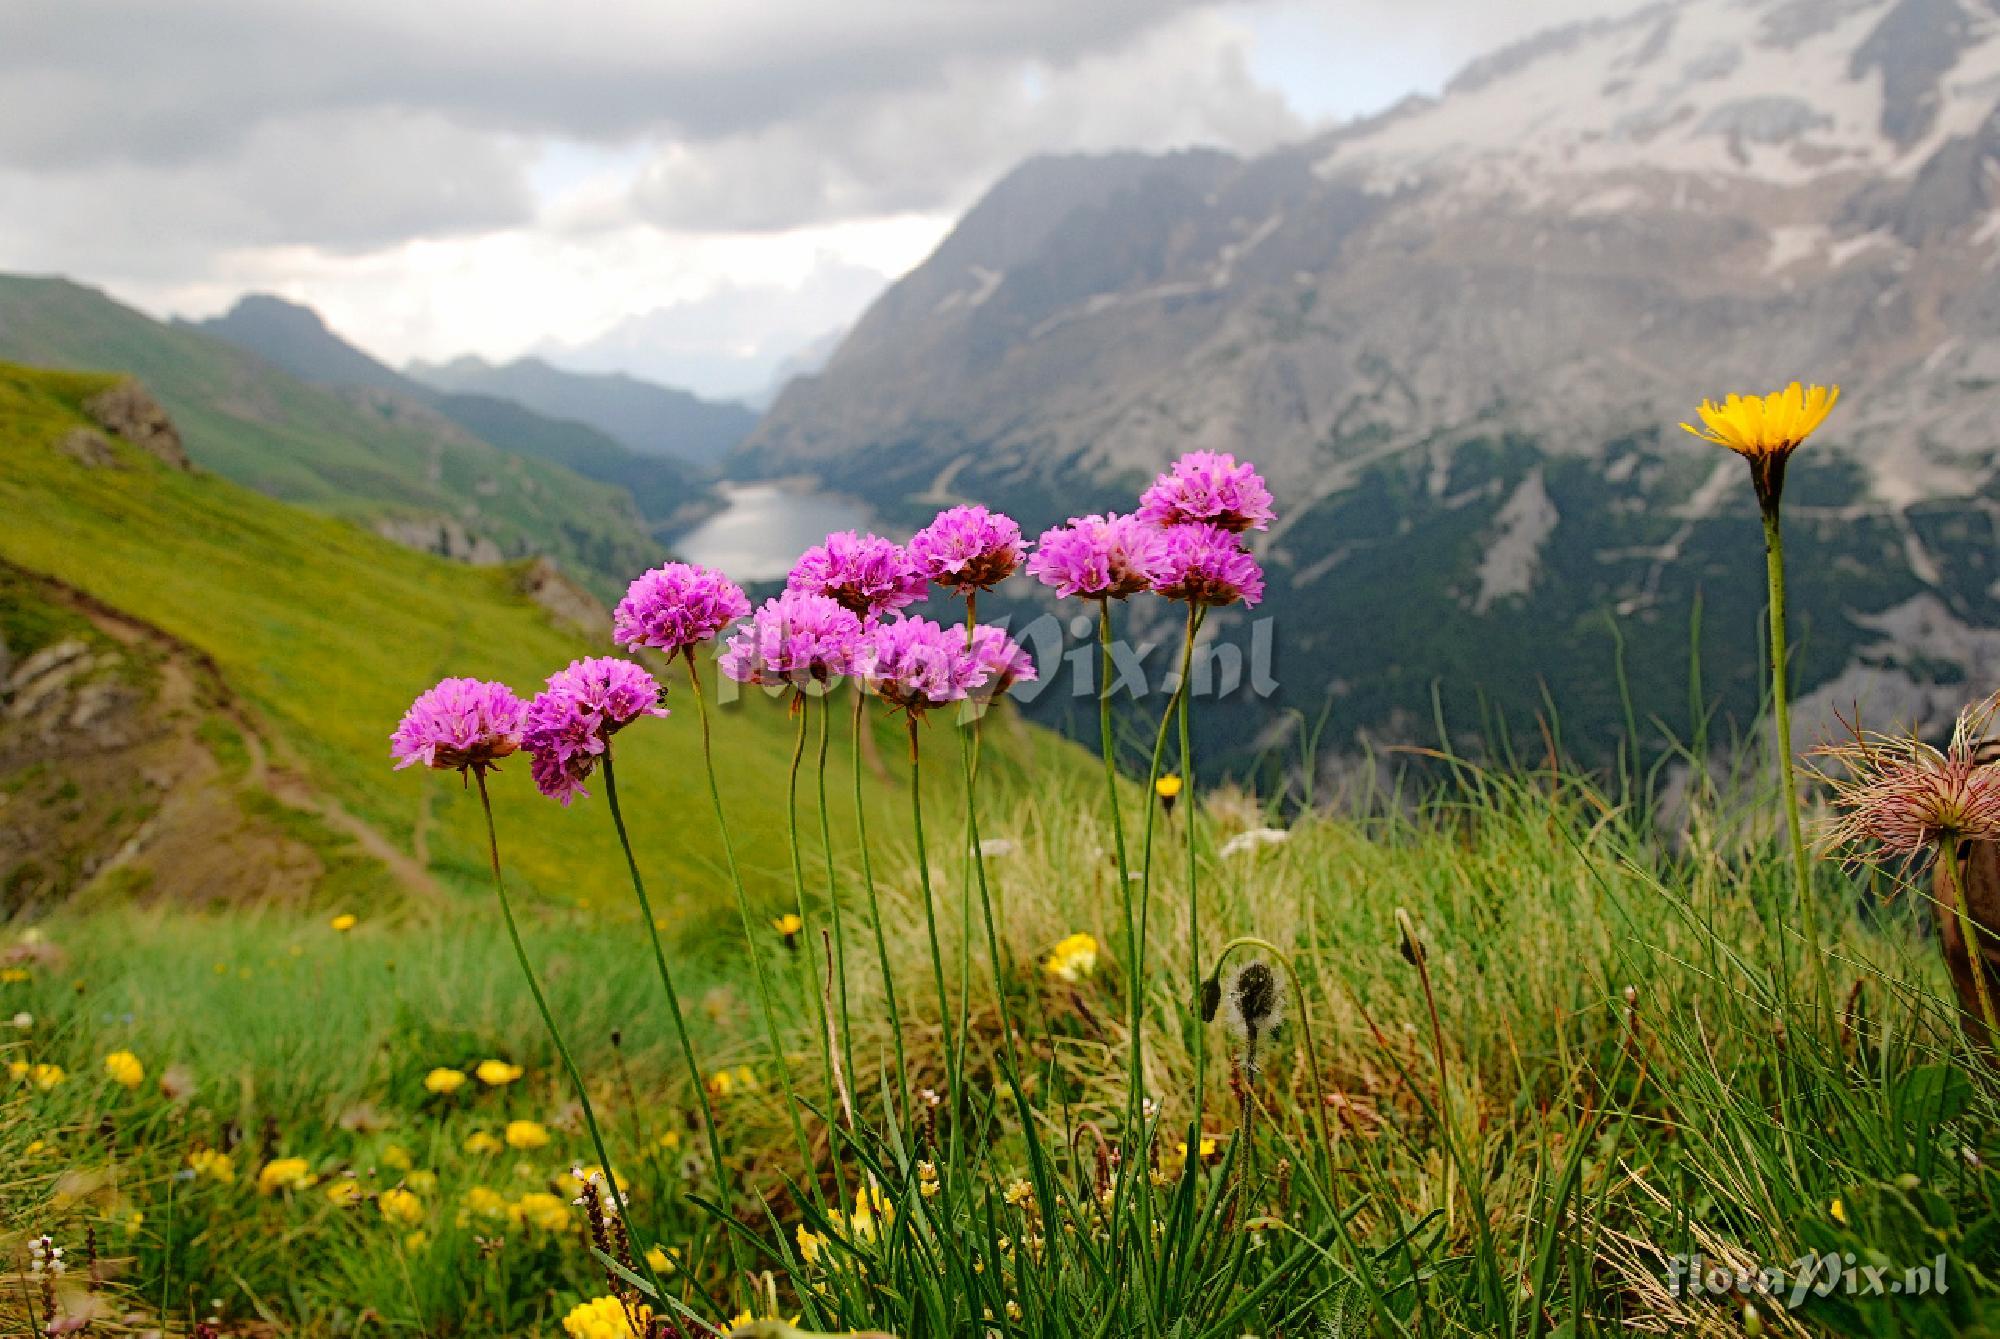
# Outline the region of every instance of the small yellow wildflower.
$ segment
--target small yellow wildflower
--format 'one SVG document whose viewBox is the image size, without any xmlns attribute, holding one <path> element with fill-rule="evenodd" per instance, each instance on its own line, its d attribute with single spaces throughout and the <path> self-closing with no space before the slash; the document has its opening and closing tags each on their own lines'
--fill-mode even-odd
<svg viewBox="0 0 2000 1339">
<path fill-rule="evenodd" d="M 1169 773 L 1158 776 L 1154 787 L 1157 796 L 1169 806 L 1181 794 L 1183 787 L 1182 778 L 1176 774 Z"/>
<path fill-rule="evenodd" d="M 471 1213 L 483 1218 L 501 1218 L 508 1215 L 508 1203 L 501 1194 L 485 1186 L 474 1186 L 466 1191 L 463 1198 L 464 1207 Z"/>
<path fill-rule="evenodd" d="M 331 929 L 339 933 L 345 933 L 352 930 L 358 923 L 358 917 L 351 913 L 342 913 L 332 918 L 329 923 Z"/>
<path fill-rule="evenodd" d="M 629 1316 L 620 1300 L 610 1296 L 600 1296 L 573 1308 L 561 1321 L 563 1331 L 573 1339 L 632 1339 L 648 1327 L 652 1314 L 651 1309 L 643 1304 L 638 1306 L 634 1315 Z M 638 1329 L 632 1323 L 636 1318 Z"/>
<path fill-rule="evenodd" d="M 797 949 L 797 938 L 803 928 L 803 919 L 795 913 L 786 913 L 773 919 L 771 924 L 781 937 L 785 946 L 789 949 Z"/>
<path fill-rule="evenodd" d="M 1074 982 L 1087 978 L 1095 972 L 1098 955 L 1098 942 L 1091 934 L 1080 932 L 1065 937 L 1055 945 L 1044 962 L 1043 967 L 1046 974 L 1053 978 L 1068 982 Z"/>
<path fill-rule="evenodd" d="M 1849 1225 L 1849 1220 L 1842 1202 L 1838 1197 L 1831 1201 L 1829 1209 L 1830 1214 L 1835 1220 L 1843 1225 Z"/>
<path fill-rule="evenodd" d="M 505 1126 L 504 1141 L 507 1146 L 519 1151 L 530 1151 L 546 1147 L 551 1141 L 551 1136 L 545 1126 L 532 1120 L 513 1120 Z"/>
<path fill-rule="evenodd" d="M 429 1235 L 425 1230 L 419 1229 L 409 1232 L 403 1239 L 403 1246 L 406 1251 L 413 1253 L 423 1250 L 429 1243 Z"/>
<path fill-rule="evenodd" d="M 145 1076 L 144 1066 L 133 1053 L 127 1050 L 120 1050 L 108 1054 L 104 1060 L 104 1067 L 107 1074 L 113 1081 L 129 1090 L 136 1089 L 143 1083 Z"/>
<path fill-rule="evenodd" d="M 679 1268 L 679 1249 L 664 1248 L 655 1244 L 646 1251 L 646 1261 L 655 1273 L 665 1275 L 673 1272 Z"/>
<path fill-rule="evenodd" d="M 432 1193 L 435 1189 L 437 1181 L 436 1173 L 429 1170 L 412 1170 L 405 1176 L 405 1184 L 414 1192 L 420 1195 Z"/>
<path fill-rule="evenodd" d="M 359 1204 L 365 1196 L 362 1188 L 354 1177 L 349 1175 L 337 1178 L 326 1185 L 323 1192 L 328 1200 L 338 1208 L 350 1208 Z"/>
<path fill-rule="evenodd" d="M 676 1130 L 667 1130 L 657 1137 L 657 1145 L 661 1150 L 668 1151 L 678 1150 L 682 1142 L 682 1134 Z"/>
<path fill-rule="evenodd" d="M 524 1072 L 521 1067 L 499 1059 L 487 1059 L 479 1063 L 474 1071 L 481 1082 L 489 1086 L 503 1086 L 519 1079 Z"/>
<path fill-rule="evenodd" d="M 396 1187 L 382 1192 L 378 1199 L 378 1208 L 384 1220 L 394 1225 L 410 1226 L 422 1222 L 424 1215 L 423 1203 L 417 1195 L 406 1188 Z"/>
<path fill-rule="evenodd" d="M 189 1153 L 187 1162 L 197 1178 L 210 1180 L 223 1184 L 233 1183 L 236 1175 L 233 1159 L 229 1154 L 214 1149 L 202 1148 Z M 263 1180 L 260 1175 L 260 1189 Z"/>
<path fill-rule="evenodd" d="M 304 1158 L 288 1157 L 276 1159 L 268 1163 L 259 1171 L 257 1183 L 258 1194 L 269 1195 L 285 1190 L 304 1189 L 313 1183 L 308 1162 Z"/>
<path fill-rule="evenodd" d="M 895 1210 L 882 1195 L 879 1189 L 872 1185 L 856 1187 L 853 1213 L 848 1216 L 847 1225 L 850 1234 L 858 1239 L 872 1239 L 876 1232 L 876 1221 L 879 1217 L 885 1226 L 894 1222 Z"/>
<path fill-rule="evenodd" d="M 829 1241 L 825 1235 L 811 1231 L 801 1224 L 796 1227 L 795 1235 L 797 1246 L 802 1260 L 809 1264 L 815 1262 Z"/>
<path fill-rule="evenodd" d="M 1017 1178 L 1009 1184 L 1003 1194 L 1004 1203 L 1018 1208 L 1032 1203 L 1034 1196 L 1033 1186 L 1024 1179 Z"/>
<path fill-rule="evenodd" d="M 390 1144 L 381 1153 L 380 1160 L 383 1165 L 398 1171 L 408 1171 L 414 1166 L 412 1157 L 408 1151 L 399 1144 Z"/>
<path fill-rule="evenodd" d="M 747 1310 L 738 1313 L 728 1322 L 724 1332 L 756 1323 L 760 1319 Z M 800 1317 L 795 1313 L 785 1324 L 794 1326 Z M 777 1320 L 775 1316 L 761 1318 L 769 1320 Z"/>
<path fill-rule="evenodd" d="M 748 1065 L 740 1065 L 731 1070 L 720 1070 L 711 1076 L 708 1086 L 712 1095 L 725 1097 L 738 1090 L 753 1091 L 758 1087 L 758 1081 L 753 1070 Z"/>
<path fill-rule="evenodd" d="M 439 1095 L 449 1095 L 459 1089 L 466 1081 L 466 1076 L 463 1071 L 453 1068 L 439 1067 L 431 1070 L 424 1079 L 424 1086 L 429 1092 Z"/>
<path fill-rule="evenodd" d="M 543 1191 L 523 1194 L 508 1210 L 509 1220 L 516 1223 L 524 1222 L 531 1226 L 544 1231 L 564 1231 L 572 1222 L 568 1204 L 556 1195 Z"/>
<path fill-rule="evenodd" d="M 14 968 L 0 969 L 0 984 L 16 984 L 28 982 L 31 978 L 31 974 L 26 968 Z"/>
<path fill-rule="evenodd" d="M 935 1198 L 940 1191 L 940 1186 L 937 1169 L 934 1162 L 926 1160 L 918 1163 L 917 1169 L 921 1197 L 927 1200 Z"/>
<path fill-rule="evenodd" d="M 1749 461 L 1759 499 L 1768 509 L 1775 507 L 1782 486 L 1785 464 L 1790 454 L 1822 423 L 1839 399 L 1839 386 L 1803 386 L 1795 381 L 1783 390 L 1762 396 L 1730 394 L 1721 406 L 1704 399 L 1698 412 L 1704 426 L 1699 429 L 1685 422 L 1680 425 L 1691 434 L 1740 454 Z"/>
<path fill-rule="evenodd" d="M 62 1084 L 67 1079 L 67 1073 L 61 1066 L 47 1063 L 36 1063 L 28 1072 L 29 1079 L 37 1090 L 47 1092 Z"/>
<path fill-rule="evenodd" d="M 504 1142 L 489 1131 L 476 1131 L 467 1138 L 463 1147 L 467 1153 L 482 1156 L 500 1153 L 505 1147 Z"/>
</svg>

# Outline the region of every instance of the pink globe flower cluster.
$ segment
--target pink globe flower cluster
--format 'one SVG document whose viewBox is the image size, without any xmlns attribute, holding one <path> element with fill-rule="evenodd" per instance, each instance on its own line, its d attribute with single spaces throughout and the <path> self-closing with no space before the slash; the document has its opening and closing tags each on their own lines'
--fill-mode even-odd
<svg viewBox="0 0 2000 1339">
<path fill-rule="evenodd" d="M 636 578 L 614 611 L 614 641 L 625 648 L 651 647 L 673 657 L 715 638 L 732 623 L 750 613 L 750 603 L 742 590 L 716 569 L 674 561 Z"/>
<path fill-rule="evenodd" d="M 1182 457 L 1146 489 L 1136 514 L 1095 514 L 1077 517 L 1042 534 L 1027 564 L 1029 572 L 1061 596 L 1103 600 L 1124 599 L 1147 590 L 1197 606 L 1256 605 L 1264 596 L 1262 570 L 1239 537 L 1246 530 L 1267 528 L 1274 516 L 1270 491 L 1254 468 L 1226 454 L 1195 452 Z"/>
<path fill-rule="evenodd" d="M 737 682 L 761 686 L 790 685 L 802 689 L 814 684 L 827 684 L 850 673 L 855 649 L 863 634 L 863 618 L 851 609 L 826 595 L 789 590 L 759 607 L 754 616 L 729 639 L 717 662 L 722 673 Z"/>
<path fill-rule="evenodd" d="M 925 598 L 928 581 L 904 547 L 880 536 L 847 531 L 829 534 L 823 544 L 808 549 L 794 566 L 787 580 L 787 591 L 828 597 L 863 618 L 877 618 L 902 609 Z"/>
<path fill-rule="evenodd" d="M 417 697 L 391 736 L 391 749 L 398 770 L 417 764 L 442 770 L 486 770 L 521 747 L 529 708 L 504 684 L 468 678 L 446 678 Z"/>
<path fill-rule="evenodd" d="M 1020 527 L 1011 518 L 978 505 L 956 506 L 940 513 L 930 525 L 914 534 L 907 549 L 917 571 L 941 587 L 963 594 L 992 588 L 1013 574 L 1025 556 Z"/>
<path fill-rule="evenodd" d="M 576 797 L 589 795 L 583 785 L 607 750 L 611 735 L 643 716 L 665 716 L 669 713 L 658 703 L 664 691 L 652 675 L 635 663 L 610 656 L 578 660 L 547 678 L 545 689 L 529 703 L 523 743 L 530 753 L 532 777 L 543 794 L 567 805 Z"/>
</svg>

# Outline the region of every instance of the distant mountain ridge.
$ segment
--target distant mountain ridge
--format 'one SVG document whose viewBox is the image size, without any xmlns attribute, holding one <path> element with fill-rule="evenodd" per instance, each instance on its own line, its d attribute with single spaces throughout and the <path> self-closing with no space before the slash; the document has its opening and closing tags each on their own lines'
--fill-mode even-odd
<svg viewBox="0 0 2000 1339">
<path fill-rule="evenodd" d="M 506 450 L 564 467 L 580 475 L 628 491 L 653 534 L 668 539 L 713 509 L 717 497 L 698 468 L 682 457 L 660 452 L 641 453 L 580 420 L 543 415 L 507 396 L 439 390 L 402 374 L 340 338 L 313 309 L 269 295 L 247 295 L 226 314 L 197 323 L 180 323 L 228 341 L 316 385 L 376 392 L 426 406 L 474 434 Z"/>
<path fill-rule="evenodd" d="M 638 453 L 674 456 L 704 466 L 712 466 L 734 449 L 754 428 L 758 414 L 741 404 L 713 401 L 621 373 L 578 373 L 560 369 L 538 358 L 525 358 L 497 366 L 475 357 L 464 357 L 442 364 L 415 362 L 408 368 L 409 377 L 440 390 L 496 396 L 515 401 L 543 415 L 585 423 Z"/>
<path fill-rule="evenodd" d="M 64 279 L 0 275 L 0 359 L 41 367 L 87 368 L 139 377 L 171 414 L 195 464 L 269 495 L 348 518 L 408 545 L 479 564 L 535 555 L 551 556 L 606 594 L 622 576 L 656 561 L 658 549 L 627 490 L 589 480 L 559 465 L 502 448 L 468 431 L 433 407 L 393 391 L 370 387 L 324 387 L 301 380 L 274 363 L 196 328 L 161 324 L 97 291 Z"/>
<path fill-rule="evenodd" d="M 1281 497 L 1281 524 L 1258 540 L 1287 657 L 1277 698 L 1215 708 L 1213 744 L 1245 760 L 1332 704 L 1336 739 L 1434 738 L 1433 689 L 1458 725 L 1532 731 L 1553 700 L 1574 746 L 1607 759 L 1626 725 L 1613 662 L 1620 645 L 1640 702 L 1687 703 L 1690 629 L 1698 601 L 1706 621 L 1704 691 L 1740 723 L 1757 708 L 1758 541 L 1739 462 L 1677 431 L 1701 397 L 1807 379 L 1845 384 L 1837 414 L 1793 468 L 1802 678 L 1809 740 L 1858 695 L 1876 720 L 1934 721 L 1970 689 L 2000 683 L 2000 598 L 1993 586 L 2000 408 L 2000 9 L 1988 0 L 1668 0 L 1541 34 L 1470 65 L 1441 94 L 1253 159 L 1211 152 L 1031 160 L 995 186 L 928 259 L 871 307 L 819 375 L 793 381 L 731 461 L 732 472 L 836 478 L 906 524 L 962 498 L 1008 504 L 1032 527 L 1128 500 L 1152 473 L 1185 449 L 1230 450 L 1263 466 Z M 1661 716 L 1684 739 L 1708 719 L 1692 704 Z M 1223 639 L 1249 637 L 1247 618 L 1213 620 Z"/>
</svg>

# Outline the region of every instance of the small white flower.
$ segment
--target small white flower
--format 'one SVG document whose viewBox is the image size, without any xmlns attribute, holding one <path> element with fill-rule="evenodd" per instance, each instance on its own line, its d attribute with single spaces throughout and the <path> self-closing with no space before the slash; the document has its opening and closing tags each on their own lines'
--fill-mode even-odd
<svg viewBox="0 0 2000 1339">
<path fill-rule="evenodd" d="M 982 840 L 980 847 L 981 856 L 987 858 L 1002 858 L 1012 855 L 1016 850 L 1016 844 L 1012 839 L 997 837 Z"/>
<path fill-rule="evenodd" d="M 32 1029 L 34 1022 L 33 1015 L 23 1010 L 14 1015 L 11 1020 L 12 1025 L 16 1030 L 25 1031 Z"/>
</svg>

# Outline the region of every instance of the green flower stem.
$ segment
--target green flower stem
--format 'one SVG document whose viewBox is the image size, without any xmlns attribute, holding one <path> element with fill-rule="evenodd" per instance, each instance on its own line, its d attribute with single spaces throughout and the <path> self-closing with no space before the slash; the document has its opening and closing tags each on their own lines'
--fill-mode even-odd
<svg viewBox="0 0 2000 1339">
<path fill-rule="evenodd" d="M 648 933 L 657 969 L 669 1004 L 670 1016 L 694 1090 L 714 1166 L 719 1205 L 727 1208 L 731 1201 L 717 1125 L 704 1081 L 704 1076 L 695 1053 L 665 955 L 659 928 L 630 842 L 617 791 L 611 742 L 607 739 L 603 762 L 607 803 L 628 865 L 628 870 Z M 737 1260 L 736 1233 L 729 1232 L 732 1260 Z"/>
<path fill-rule="evenodd" d="M 950 1000 L 943 971 L 934 900 L 923 825 L 921 786 L 921 756 L 918 717 L 913 713 L 906 713 L 911 773 L 911 799 L 913 830 L 936 991 L 938 998 L 943 1046 L 948 1068 L 948 1100 L 956 1117 L 957 1103 L 965 1098 L 960 1085 L 960 1070 L 951 1027 Z M 954 1118 L 952 1125 L 955 1146 L 959 1122 Z"/>
<path fill-rule="evenodd" d="M 839 1024 L 846 1073 L 850 1084 L 857 1082 L 850 1022 L 843 911 L 834 858 L 827 787 L 827 773 L 833 704 L 830 699 L 822 699 L 820 705 L 816 778 L 816 794 L 826 878 L 826 892 L 832 921 Z"/>
<path fill-rule="evenodd" d="M 1771 657 L 1774 720 L 1783 799 L 1794 866 L 1797 901 L 1805 942 L 1821 1004 L 1829 1019 L 1833 1016 L 1832 990 L 1820 941 L 1812 891 L 1809 859 L 1803 835 L 1792 741 L 1788 694 L 1786 597 L 1782 531 L 1778 501 L 1774 496 L 1762 506 L 1769 593 L 1769 642 Z"/>
<path fill-rule="evenodd" d="M 836 1062 L 828 1032 L 817 946 L 813 942 L 808 913 L 798 819 L 798 779 L 807 743 L 811 698 L 801 691 L 792 703 L 799 720 L 788 772 L 787 801 L 787 832 L 794 886 L 795 912 L 799 916 L 807 970 L 801 984 L 806 996 L 802 1017 L 819 1017 L 819 1023 L 813 1030 L 821 1059 L 827 1100 L 826 1119 L 831 1125 L 842 1105 L 835 1070 Z M 839 1157 L 832 1157 L 838 1203 L 845 1203 L 845 1186 Z M 837 1139 L 829 1134 L 829 1151 L 837 1150 Z"/>
<path fill-rule="evenodd" d="M 1958 859 L 1960 839 L 1956 833 L 1948 833 L 1941 839 L 1939 855 L 1954 897 L 1954 913 L 1968 957 L 1968 968 L 1974 980 L 1976 993 L 1987 1032 L 1985 1048 L 1990 1054 L 2000 1043 L 2000 1017 L 1996 1015 L 1979 949 L 1978 926 L 1970 917 L 1967 890 L 1960 874 Z"/>
<path fill-rule="evenodd" d="M 1197 886 L 1195 776 L 1190 734 L 1191 691 L 1181 691 L 1178 711 L 1180 766 L 1188 802 L 1182 819 L 1186 833 L 1188 912 L 1188 932 L 1190 967 L 1189 999 L 1199 1001 L 1204 978 L 1201 966 L 1199 899 Z M 1197 1023 L 1195 1030 L 1195 1093 L 1199 1118 L 1205 1088 L 1206 1062 L 1205 1030 Z M 1186 676 L 1191 662 L 1191 651 L 1202 621 L 1202 607 L 1191 604 L 1188 613 L 1182 674 Z"/>
<path fill-rule="evenodd" d="M 592 1146 L 615 1200 L 618 1195 L 619 1179 L 605 1144 L 586 1083 L 558 1027 L 524 945 L 502 875 L 495 824 L 483 767 L 473 768 L 488 831 L 490 863 L 496 891 L 510 939 L 531 994 L 546 1029 L 577 1094 Z M 665 1291 L 643 1248 L 638 1252 L 639 1262 L 657 1297 L 665 1298 Z"/>
<path fill-rule="evenodd" d="M 758 946 L 748 900 L 727 822 L 714 764 L 710 716 L 693 649 L 683 652 L 699 719 L 705 775 L 759 995 L 769 1045 L 785 1098 L 785 1107 L 802 1160 L 802 1167 L 809 1172 L 816 1164 L 803 1127 L 774 1006 L 770 982 Z M 819 1184 L 817 1176 L 805 1176 L 817 1197 Z"/>
<path fill-rule="evenodd" d="M 857 683 L 854 688 L 852 778 L 853 797 L 864 887 L 866 893 L 896 1054 L 897 1073 L 901 1077 L 895 1088 L 902 1089 L 909 1073 L 902 1022 L 890 963 L 867 835 L 866 812 L 862 782 L 863 733 L 868 727 L 865 717 L 866 695 Z M 893 1105 L 889 1116 L 895 1120 L 896 1113 Z"/>
<path fill-rule="evenodd" d="M 1138 936 L 1132 897 L 1129 862 L 1124 833 L 1112 717 L 1113 664 L 1110 602 L 1108 597 L 1099 600 L 1098 634 L 1100 654 L 1098 693 L 1100 740 L 1113 838 L 1120 900 L 1125 926 L 1127 956 L 1134 960 L 1128 964 L 1127 979 L 1129 1044 L 1128 1119 L 1136 1124 L 1143 1084 L 1143 1002 L 1142 979 L 1137 954 Z"/>
</svg>

